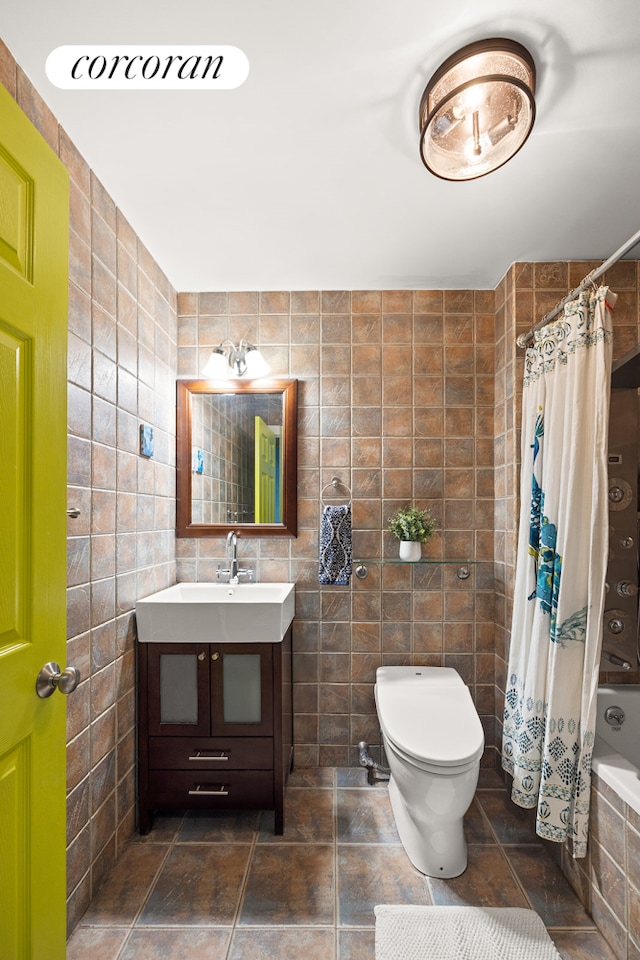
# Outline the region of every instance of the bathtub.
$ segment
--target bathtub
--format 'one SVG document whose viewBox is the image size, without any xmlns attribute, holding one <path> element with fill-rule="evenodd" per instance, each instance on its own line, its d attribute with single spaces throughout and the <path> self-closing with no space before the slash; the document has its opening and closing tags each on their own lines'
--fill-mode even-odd
<svg viewBox="0 0 640 960">
<path fill-rule="evenodd" d="M 640 814 L 640 686 L 628 685 L 606 685 L 598 688 L 597 705 L 596 738 L 594 748 L 592 769 L 601 779 L 607 783 L 622 800 Z M 605 713 L 608 707 L 617 707 L 623 709 L 625 717 L 621 724 L 610 725 L 605 718 Z"/>
</svg>

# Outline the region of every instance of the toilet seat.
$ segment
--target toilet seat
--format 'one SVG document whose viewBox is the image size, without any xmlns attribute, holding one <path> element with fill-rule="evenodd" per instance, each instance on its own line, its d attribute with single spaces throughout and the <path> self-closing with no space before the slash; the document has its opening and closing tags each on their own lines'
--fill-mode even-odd
<svg viewBox="0 0 640 960">
<path fill-rule="evenodd" d="M 376 679 L 375 696 L 380 724 L 389 743 L 401 756 L 429 772 L 441 771 L 450 775 L 464 771 L 477 762 L 484 751 L 484 732 L 469 691 L 457 672 L 450 668 L 398 667 L 378 669 Z"/>
</svg>

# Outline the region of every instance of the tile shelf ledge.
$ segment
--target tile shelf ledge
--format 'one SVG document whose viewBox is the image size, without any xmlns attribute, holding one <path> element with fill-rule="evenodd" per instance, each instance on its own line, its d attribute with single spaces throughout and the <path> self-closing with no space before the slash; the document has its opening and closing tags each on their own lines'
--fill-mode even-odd
<svg viewBox="0 0 640 960">
<path fill-rule="evenodd" d="M 445 559 L 437 558 L 421 558 L 420 560 L 412 561 L 405 560 L 398 558 L 376 558 L 368 559 L 355 559 L 353 563 L 355 575 L 359 579 L 365 579 L 368 574 L 368 567 L 372 565 L 402 564 L 417 565 L 457 565 L 458 569 L 456 573 L 457 578 L 461 580 L 467 580 L 470 576 L 470 566 L 482 562 L 475 560 Z"/>
</svg>

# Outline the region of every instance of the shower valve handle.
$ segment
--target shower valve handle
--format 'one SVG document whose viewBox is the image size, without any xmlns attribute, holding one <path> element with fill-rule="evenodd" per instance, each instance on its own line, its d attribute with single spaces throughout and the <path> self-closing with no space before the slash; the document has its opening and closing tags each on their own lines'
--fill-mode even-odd
<svg viewBox="0 0 640 960">
<path fill-rule="evenodd" d="M 629 597 L 637 595 L 638 591 L 638 586 L 630 581 L 628 580 L 623 580 L 618 583 L 616 588 L 618 594 L 623 597 Z"/>
<path fill-rule="evenodd" d="M 625 719 L 625 712 L 620 706 L 615 705 L 607 707 L 607 708 L 604 714 L 604 718 L 609 725 L 618 727 L 622 725 Z"/>
</svg>

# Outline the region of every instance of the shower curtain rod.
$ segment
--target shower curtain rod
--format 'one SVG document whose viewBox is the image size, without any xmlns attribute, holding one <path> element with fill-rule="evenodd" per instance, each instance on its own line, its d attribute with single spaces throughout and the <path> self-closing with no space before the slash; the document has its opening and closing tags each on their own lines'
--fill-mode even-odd
<svg viewBox="0 0 640 960">
<path fill-rule="evenodd" d="M 522 348 L 527 347 L 534 337 L 534 333 L 557 316 L 566 303 L 573 299 L 592 282 L 603 274 L 640 241 L 640 229 L 598 267 L 585 276 L 578 286 L 565 297 L 538 323 L 527 333 L 517 336 L 517 345 Z"/>
</svg>

